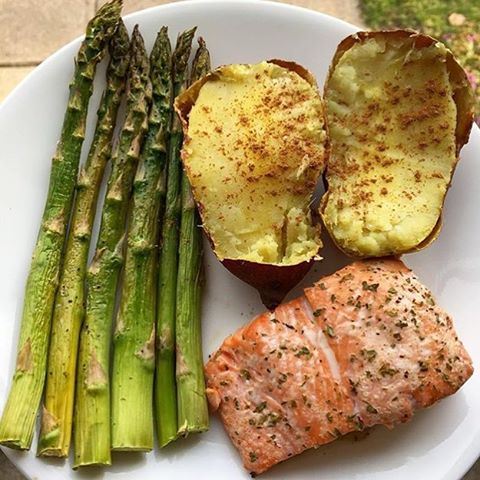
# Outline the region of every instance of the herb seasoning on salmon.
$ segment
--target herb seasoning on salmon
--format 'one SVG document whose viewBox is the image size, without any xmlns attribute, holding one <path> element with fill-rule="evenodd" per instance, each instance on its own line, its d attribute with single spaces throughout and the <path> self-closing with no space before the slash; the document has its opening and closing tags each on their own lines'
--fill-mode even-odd
<svg viewBox="0 0 480 480">
<path fill-rule="evenodd" d="M 355 262 L 306 290 L 304 296 L 278 307 L 275 311 L 262 314 L 227 339 L 206 365 L 207 391 L 211 408 L 218 411 L 227 431 L 242 457 L 245 467 L 254 474 L 262 473 L 274 465 L 307 449 L 328 443 L 347 433 L 380 424 L 390 428 L 397 423 L 408 421 L 416 409 L 428 406 L 458 390 L 473 372 L 470 358 L 456 334 L 450 316 L 437 306 L 431 293 L 401 261 L 392 259 Z"/>
</svg>

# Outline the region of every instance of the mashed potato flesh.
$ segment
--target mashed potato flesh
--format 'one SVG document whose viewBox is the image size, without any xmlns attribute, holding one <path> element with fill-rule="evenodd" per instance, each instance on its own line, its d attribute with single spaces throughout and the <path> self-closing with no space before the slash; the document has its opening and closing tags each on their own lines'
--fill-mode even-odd
<svg viewBox="0 0 480 480">
<path fill-rule="evenodd" d="M 203 85 L 189 115 L 188 133 L 184 148 L 183 158 L 196 200 L 199 205 L 205 229 L 214 243 L 217 256 L 221 259 L 238 259 L 261 263 L 285 265 L 296 264 L 316 256 L 321 244 L 318 229 L 312 225 L 309 206 L 316 183 L 324 167 L 324 144 L 326 136 L 321 101 L 317 89 L 296 73 L 275 64 L 263 62 L 256 65 L 230 65 L 217 70 L 214 76 Z"/>
<path fill-rule="evenodd" d="M 456 158 L 455 130 L 456 126 L 456 110 L 446 64 L 446 48 L 439 43 L 420 49 L 413 48 L 413 39 L 405 41 L 369 39 L 348 49 L 339 60 L 327 84 L 326 104 L 332 147 L 327 176 L 330 191 L 322 207 L 324 222 L 338 245 L 344 250 L 356 256 L 380 256 L 405 252 L 413 249 L 428 237 L 438 222 Z"/>
</svg>

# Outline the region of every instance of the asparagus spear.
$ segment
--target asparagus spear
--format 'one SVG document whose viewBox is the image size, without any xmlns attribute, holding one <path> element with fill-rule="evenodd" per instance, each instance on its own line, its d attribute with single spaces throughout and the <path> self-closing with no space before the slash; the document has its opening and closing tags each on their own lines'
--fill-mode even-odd
<svg viewBox="0 0 480 480">
<path fill-rule="evenodd" d="M 178 258 L 178 243 L 179 237 L 181 173 L 180 154 L 183 138 L 181 126 L 178 116 L 174 115 L 172 121 L 168 160 L 168 169 L 166 207 L 162 230 L 162 245 L 159 264 L 159 292 L 157 312 L 157 341 L 158 349 L 156 361 L 155 398 L 158 439 L 160 447 L 165 446 L 177 437 L 177 409 L 175 371 L 175 353 L 174 349 L 175 329 L 176 293 Z M 187 76 L 187 67 L 193 38 L 196 28 L 184 32 L 178 37 L 173 57 L 172 71 L 174 96 L 178 96 L 185 88 Z"/>
<path fill-rule="evenodd" d="M 203 278 L 202 258 L 203 254 L 202 234 L 200 224 L 200 220 L 187 176 L 182 175 L 182 207 L 179 248 L 179 261 L 177 285 L 176 338 L 176 370 L 178 413 L 178 434 L 183 435 L 193 432 L 201 432 L 207 430 L 209 426 L 208 410 L 205 392 L 205 384 L 203 370 L 202 339 L 201 334 L 201 285 Z M 192 69 L 191 79 L 192 83 L 207 74 L 210 70 L 210 57 L 204 41 L 200 38 Z"/>
<path fill-rule="evenodd" d="M 147 114 L 151 98 L 151 83 L 149 77 L 149 64 L 143 41 L 137 26 L 133 31 L 130 50 L 130 63 L 126 91 L 127 100 L 125 120 L 112 159 L 112 169 L 108 183 L 102 215 L 101 225 L 95 255 L 87 274 L 87 296 L 85 320 L 81 333 L 77 377 L 77 388 L 74 424 L 74 437 L 75 445 L 74 468 L 86 465 L 111 465 L 110 446 L 111 441 L 110 428 L 110 387 L 109 382 L 111 329 L 118 279 L 123 259 L 123 238 L 129 201 L 141 146 L 147 125 Z"/>
<path fill-rule="evenodd" d="M 158 34 L 150 58 L 153 101 L 149 117 L 149 126 L 135 179 L 127 239 L 125 267 L 121 292 L 121 299 L 114 338 L 113 372 L 112 379 L 112 449 L 117 450 L 150 451 L 153 447 L 153 393 L 155 358 L 155 330 L 157 287 L 157 249 L 160 203 L 162 186 L 161 175 L 166 163 L 167 137 L 171 114 L 171 49 L 167 27 L 163 27 Z"/>
<path fill-rule="evenodd" d="M 107 72 L 107 85 L 97 114 L 98 118 L 94 138 L 85 165 L 81 170 L 77 183 L 77 196 L 75 200 L 60 279 L 60 286 L 55 300 L 47 372 L 46 389 L 38 451 L 38 455 L 64 457 L 68 455 L 71 438 L 76 362 L 80 329 L 84 314 L 84 281 L 89 247 L 98 195 L 106 163 L 110 156 L 112 139 L 118 108 L 122 97 L 129 60 L 128 52 L 129 44 L 128 32 L 121 20 L 117 30 L 110 42 L 109 49 L 111 57 Z"/>
<path fill-rule="evenodd" d="M 81 151 L 85 133 L 85 126 L 89 99 L 92 93 L 96 66 L 104 55 L 106 45 L 113 34 L 119 19 L 121 7 L 121 0 L 114 0 L 102 7 L 88 24 L 85 38 L 77 54 L 74 77 L 71 83 L 68 104 L 63 123 L 61 135 L 52 163 L 49 189 L 41 225 L 34 252 L 25 291 L 24 304 L 16 365 L 10 393 L 0 423 L 0 443 L 11 448 L 29 449 L 31 445 L 35 420 L 44 386 L 51 319 L 61 262 L 62 253 L 72 202 Z"/>
</svg>

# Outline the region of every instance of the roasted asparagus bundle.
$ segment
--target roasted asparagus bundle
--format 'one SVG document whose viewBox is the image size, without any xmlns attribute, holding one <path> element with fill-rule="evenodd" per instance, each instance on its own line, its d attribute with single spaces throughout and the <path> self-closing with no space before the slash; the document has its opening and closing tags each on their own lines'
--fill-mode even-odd
<svg viewBox="0 0 480 480">
<path fill-rule="evenodd" d="M 121 0 L 113 0 L 100 8 L 96 15 L 88 24 L 85 37 L 78 52 L 60 139 L 52 163 L 49 189 L 40 229 L 33 255 L 25 291 L 24 304 L 15 372 L 9 396 L 0 423 L 0 444 L 19 449 L 30 449 L 36 417 L 44 385 L 48 352 L 51 320 L 60 272 L 63 250 L 73 199 L 82 145 L 84 140 L 88 105 L 93 89 L 93 82 L 97 64 L 104 56 L 108 42 L 114 33 L 118 24 L 121 7 Z"/>
<path fill-rule="evenodd" d="M 81 169 L 77 183 L 77 191 L 70 226 L 53 314 L 45 396 L 38 450 L 39 455 L 64 457 L 68 455 L 71 438 L 74 398 L 76 366 L 80 329 L 84 316 L 85 290 L 84 286 L 89 248 L 98 196 L 106 164 L 110 158 L 113 134 L 119 105 L 124 92 L 125 78 L 129 63 L 129 37 L 125 25 L 120 20 L 116 33 L 109 44 L 110 62 L 107 70 L 106 87 L 98 111 L 98 119 L 93 141 L 85 165 Z"/>
<path fill-rule="evenodd" d="M 175 375 L 175 326 L 178 256 L 180 219 L 181 213 L 181 168 L 180 155 L 183 139 L 182 128 L 178 118 L 175 114 L 172 119 L 171 132 L 168 156 L 168 169 L 166 202 L 162 233 L 162 243 L 159 264 L 159 296 L 157 312 L 157 342 L 158 348 L 156 360 L 155 399 L 157 430 L 159 444 L 162 448 L 177 437 L 177 393 Z M 186 87 L 188 77 L 187 69 L 195 28 L 182 33 L 178 38 L 173 55 L 173 91 L 176 98 Z"/>
<path fill-rule="evenodd" d="M 127 99 L 125 119 L 112 160 L 112 169 L 108 182 L 102 214 L 100 230 L 94 258 L 87 274 L 87 298 L 85 319 L 81 333 L 77 375 L 77 387 L 74 423 L 75 448 L 74 467 L 89 465 L 111 465 L 110 386 L 109 376 L 111 332 L 118 281 L 123 260 L 123 250 L 125 226 L 131 193 L 143 138 L 147 129 L 147 116 L 152 94 L 149 63 L 143 40 L 137 27 L 133 30 L 130 52 L 130 64 L 126 92 Z"/>
<path fill-rule="evenodd" d="M 164 185 L 163 181 L 167 150 L 171 113 L 171 49 L 167 27 L 163 27 L 158 34 L 150 58 L 153 99 L 150 111 L 148 128 L 135 180 L 128 225 L 125 261 L 121 297 L 114 338 L 114 356 L 112 386 L 112 449 L 117 450 L 147 451 L 153 449 L 153 395 L 155 356 L 155 323 L 156 315 L 159 214 L 163 209 Z"/>
</svg>

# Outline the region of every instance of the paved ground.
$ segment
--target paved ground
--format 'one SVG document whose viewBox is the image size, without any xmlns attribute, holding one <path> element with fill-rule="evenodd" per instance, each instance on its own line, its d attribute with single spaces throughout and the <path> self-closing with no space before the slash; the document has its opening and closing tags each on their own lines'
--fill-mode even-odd
<svg viewBox="0 0 480 480">
<path fill-rule="evenodd" d="M 0 101 L 40 62 L 63 45 L 82 33 L 87 22 L 102 0 L 0 0 Z M 292 3 L 324 12 L 358 25 L 362 24 L 357 0 L 276 0 L 286 3 Z M 18 473 L 0 451 L 0 480 L 23 480 L 23 476 Z M 168 0 L 124 0 L 124 14 L 152 6 L 170 2 Z M 463 479 L 464 480 L 480 480 L 480 463 Z"/>
</svg>

